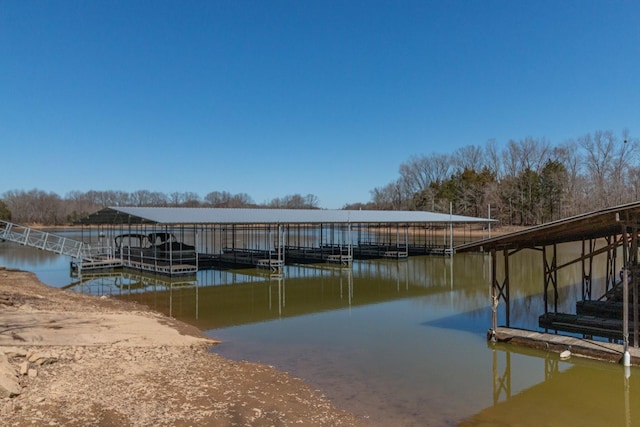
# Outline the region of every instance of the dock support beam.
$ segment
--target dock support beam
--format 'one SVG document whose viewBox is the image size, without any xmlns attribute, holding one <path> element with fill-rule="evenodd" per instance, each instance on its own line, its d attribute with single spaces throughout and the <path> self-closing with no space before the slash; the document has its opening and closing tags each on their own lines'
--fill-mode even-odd
<svg viewBox="0 0 640 427">
<path fill-rule="evenodd" d="M 628 243 L 627 228 L 625 224 L 622 228 L 623 264 L 623 275 L 622 279 L 623 285 L 623 343 L 624 347 L 623 362 L 623 366 L 630 366 L 629 339 L 629 290 L 628 269 L 629 265 L 628 248 Z"/>
<path fill-rule="evenodd" d="M 616 236 L 608 236 L 606 239 L 608 248 L 607 255 L 606 274 L 605 293 L 614 288 L 616 283 L 616 265 L 617 249 Z"/>
<path fill-rule="evenodd" d="M 594 249 L 595 247 L 593 239 L 589 239 L 588 256 L 585 250 L 585 244 L 586 242 L 583 238 L 582 243 L 581 263 L 582 267 L 582 299 L 587 301 L 592 299 L 593 255 Z"/>
<path fill-rule="evenodd" d="M 634 225 L 632 228 L 631 253 L 630 262 L 632 267 L 631 271 L 633 280 L 634 280 L 633 285 L 632 300 L 634 329 L 633 336 L 634 337 L 633 344 L 636 348 L 640 346 L 639 339 L 639 326 L 640 318 L 639 320 L 638 291 L 638 280 L 640 280 L 640 270 L 638 262 L 638 226 Z"/>
<path fill-rule="evenodd" d="M 627 351 L 629 343 L 629 308 L 631 307 L 633 311 L 633 343 L 634 347 L 638 347 L 638 331 L 639 327 L 638 310 L 638 235 L 638 226 L 627 218 L 626 222 L 622 224 L 623 269 L 622 275 L 623 287 L 623 338 L 625 349 L 625 356 L 622 363 L 627 363 Z M 630 283 L 632 286 L 631 293 L 629 287 Z M 631 296 L 631 301 L 628 300 Z"/>
<path fill-rule="evenodd" d="M 490 332 L 490 339 L 495 342 L 495 332 L 497 329 L 497 311 L 500 299 L 504 299 L 505 304 L 506 327 L 510 327 L 510 308 L 509 285 L 509 253 L 507 249 L 503 249 L 504 269 L 504 279 L 502 283 L 499 282 L 497 274 L 497 252 L 495 248 L 491 250 L 492 267 L 491 271 L 492 279 L 491 293 L 492 299 L 492 329 Z"/>
<path fill-rule="evenodd" d="M 548 296 L 549 284 L 553 285 L 554 307 L 554 313 L 557 313 L 558 307 L 558 296 L 557 263 L 557 245 L 552 245 L 551 260 L 549 263 L 547 247 L 543 247 L 542 254 L 543 252 L 544 276 L 544 292 L 545 314 L 548 314 Z"/>
</svg>

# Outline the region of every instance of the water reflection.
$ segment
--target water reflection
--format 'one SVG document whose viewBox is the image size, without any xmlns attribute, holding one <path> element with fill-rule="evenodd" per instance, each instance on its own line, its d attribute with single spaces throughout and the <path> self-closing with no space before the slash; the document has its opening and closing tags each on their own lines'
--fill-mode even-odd
<svg viewBox="0 0 640 427">
<path fill-rule="evenodd" d="M 557 354 L 543 352 L 498 344 L 488 344 L 492 357 L 493 387 L 493 404 L 460 423 L 461 426 L 502 425 L 537 426 L 541 425 L 558 426 L 574 425 L 587 426 L 613 425 L 618 426 L 640 425 L 640 408 L 632 404 L 640 383 L 640 370 L 578 358 L 567 361 L 560 360 Z"/>
<path fill-rule="evenodd" d="M 415 265 L 413 271 L 419 273 L 414 277 L 410 276 L 408 262 L 367 262 L 357 263 L 354 269 L 322 266 L 288 266 L 283 275 L 275 275 L 255 269 L 224 271 L 204 271 L 194 280 L 170 280 L 155 276 L 150 277 L 132 273 L 115 272 L 85 275 L 64 288 L 71 290 L 99 295 L 108 295 L 145 304 L 157 310 L 181 319 L 204 330 L 262 322 L 279 318 L 302 316 L 326 311 L 348 309 L 360 306 L 383 303 L 401 298 L 413 298 L 424 295 L 450 292 L 450 285 L 443 280 L 425 280 L 433 266 L 430 262 Z M 480 300 L 476 298 L 467 302 Z"/>
<path fill-rule="evenodd" d="M 169 281 L 163 278 L 117 273 L 71 279 L 67 258 L 0 242 L 0 264 L 35 271 L 43 282 L 78 292 L 105 295 L 138 302 L 192 324 L 224 342 L 213 350 L 227 357 L 267 363 L 303 379 L 320 389 L 340 407 L 360 415 L 367 415 L 372 425 L 564 425 L 640 425 L 634 391 L 639 389 L 640 373 L 633 369 L 627 378 L 622 367 L 572 358 L 568 363 L 544 352 L 487 344 L 484 332 L 491 326 L 490 291 L 490 258 L 476 254 L 458 254 L 452 257 L 413 257 L 403 261 L 390 260 L 356 261 L 351 269 L 322 266 L 286 266 L 283 275 L 274 276 L 255 269 L 222 271 L 216 270 L 200 271 L 195 279 Z M 539 254 L 520 253 L 511 257 L 511 325 L 537 330 L 537 317 L 544 311 L 543 282 Z M 580 296 L 580 265 L 562 270 L 559 290 L 561 303 L 568 311 Z"/>
</svg>

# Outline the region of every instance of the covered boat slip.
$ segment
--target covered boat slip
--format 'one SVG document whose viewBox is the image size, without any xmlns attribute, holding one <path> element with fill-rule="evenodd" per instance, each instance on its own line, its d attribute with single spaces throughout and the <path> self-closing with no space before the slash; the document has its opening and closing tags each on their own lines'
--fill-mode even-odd
<svg viewBox="0 0 640 427">
<path fill-rule="evenodd" d="M 196 269 L 258 267 L 279 271 L 285 263 L 331 263 L 348 267 L 354 259 L 387 258 L 401 259 L 411 255 L 450 253 L 454 245 L 476 240 L 489 234 L 492 221 L 488 219 L 418 211 L 375 211 L 252 209 L 111 207 L 101 210 L 80 220 L 78 224 L 91 227 L 83 238 L 91 240 L 90 245 L 101 247 L 101 262 L 116 258 L 151 265 L 193 265 Z M 77 266 L 82 269 L 92 268 L 92 263 L 84 263 Z M 156 250 L 160 244 L 164 244 L 163 251 Z M 136 236 L 141 242 L 130 242 Z"/>
<path fill-rule="evenodd" d="M 622 343 L 627 354 L 629 343 L 636 347 L 639 343 L 639 292 L 638 233 L 640 226 L 640 201 L 597 211 L 545 224 L 495 238 L 458 246 L 455 251 L 481 251 L 490 253 L 492 260 L 492 278 L 493 322 L 489 337 L 496 339 L 500 302 L 504 302 L 504 326 L 510 328 L 510 291 L 515 284 L 510 279 L 510 257 L 523 250 L 539 251 L 543 282 L 540 284 L 544 301 L 544 312 L 539 315 L 538 326 L 546 332 L 562 332 L 587 338 L 600 337 L 615 343 Z M 559 312 L 560 295 L 558 279 L 560 270 L 577 264 L 581 268 L 580 299 L 575 305 L 575 312 Z M 582 248 L 577 256 L 559 262 L 559 252 L 563 250 L 563 244 L 579 244 Z M 629 323 L 633 326 L 630 334 Z"/>
</svg>

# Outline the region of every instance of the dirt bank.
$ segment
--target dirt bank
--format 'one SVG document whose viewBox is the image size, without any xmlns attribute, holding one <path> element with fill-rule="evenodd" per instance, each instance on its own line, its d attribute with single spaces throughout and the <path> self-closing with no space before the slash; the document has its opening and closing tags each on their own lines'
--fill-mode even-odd
<svg viewBox="0 0 640 427">
<path fill-rule="evenodd" d="M 207 351 L 215 342 L 196 329 L 132 303 L 66 292 L 41 284 L 33 274 L 0 268 L 0 375 L 2 375 L 2 360 L 16 391 L 9 397 L 0 398 L 0 419 L 3 425 L 14 426 L 38 425 L 95 426 L 283 426 L 291 425 L 346 426 L 366 425 L 365 422 L 337 409 L 324 397 L 303 382 L 271 367 L 251 363 L 230 361 Z"/>
</svg>

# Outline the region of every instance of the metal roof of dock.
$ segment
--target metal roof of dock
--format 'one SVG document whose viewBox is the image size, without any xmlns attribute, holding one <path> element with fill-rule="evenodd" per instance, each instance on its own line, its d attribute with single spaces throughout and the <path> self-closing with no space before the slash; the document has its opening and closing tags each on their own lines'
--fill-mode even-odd
<svg viewBox="0 0 640 427">
<path fill-rule="evenodd" d="M 164 224 L 169 225 L 192 224 L 308 224 L 351 223 L 355 224 L 376 223 L 389 223 L 404 224 L 427 223 L 490 223 L 495 221 L 490 219 L 421 211 L 342 210 L 304 209 L 282 209 L 220 208 L 151 207 L 107 207 L 78 221 L 79 224 L 89 225 L 94 224 Z"/>
<path fill-rule="evenodd" d="M 640 227 L 640 201 L 621 205 L 587 213 L 564 219 L 547 223 L 497 237 L 478 241 L 455 247 L 456 252 L 475 251 L 482 251 L 487 252 L 492 250 L 536 248 L 556 244 L 608 237 L 620 234 L 622 225 L 634 224 Z"/>
</svg>

